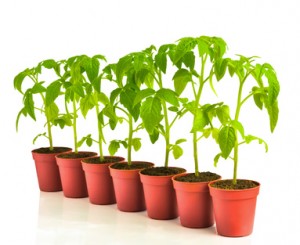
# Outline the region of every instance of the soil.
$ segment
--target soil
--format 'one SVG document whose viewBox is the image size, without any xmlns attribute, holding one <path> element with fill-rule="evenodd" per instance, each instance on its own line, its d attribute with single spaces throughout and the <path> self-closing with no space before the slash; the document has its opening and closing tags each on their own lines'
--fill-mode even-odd
<svg viewBox="0 0 300 245">
<path fill-rule="evenodd" d="M 153 166 L 149 163 L 141 162 L 137 162 L 133 163 L 130 165 L 127 164 L 127 162 L 123 163 L 116 163 L 111 166 L 111 168 L 117 169 L 128 170 L 143 169 L 147 168 L 151 168 Z"/>
<path fill-rule="evenodd" d="M 102 164 L 111 163 L 115 163 L 120 161 L 120 158 L 116 157 L 104 157 L 104 161 L 103 159 L 101 162 L 100 157 L 92 157 L 94 158 L 89 158 L 84 160 L 85 163 L 96 164 Z"/>
<path fill-rule="evenodd" d="M 234 185 L 232 182 L 232 180 L 221 180 L 216 182 L 211 185 L 212 186 L 216 188 L 230 190 L 240 190 L 253 188 L 258 186 L 259 185 L 255 182 L 250 180 L 237 180 L 237 183 Z"/>
<path fill-rule="evenodd" d="M 38 153 L 50 154 L 57 153 L 62 153 L 68 151 L 72 150 L 70 149 L 72 148 L 64 147 L 53 147 L 53 151 L 52 149 L 51 151 L 49 147 L 44 147 L 40 148 L 33 150 L 33 152 Z"/>
<path fill-rule="evenodd" d="M 195 173 L 191 173 L 183 176 L 179 176 L 175 178 L 175 180 L 183 182 L 207 182 L 219 179 L 221 178 L 221 176 L 217 174 L 209 172 L 200 172 L 198 176 L 195 175 Z"/>
<path fill-rule="evenodd" d="M 141 171 L 142 174 L 153 176 L 166 176 L 173 175 L 185 172 L 185 169 L 181 168 L 171 167 L 155 167 L 153 168 L 149 168 Z"/>
<path fill-rule="evenodd" d="M 61 154 L 60 153 L 59 158 L 72 159 L 84 158 L 94 156 L 95 154 L 96 153 L 88 152 L 80 152 L 76 153 L 74 152 L 70 152 L 72 153 Z"/>
</svg>

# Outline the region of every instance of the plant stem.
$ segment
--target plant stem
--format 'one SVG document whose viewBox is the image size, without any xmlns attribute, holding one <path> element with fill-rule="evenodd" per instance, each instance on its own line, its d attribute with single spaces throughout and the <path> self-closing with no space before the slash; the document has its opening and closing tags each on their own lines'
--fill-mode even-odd
<svg viewBox="0 0 300 245">
<path fill-rule="evenodd" d="M 103 161 L 104 160 L 103 149 L 103 135 L 102 126 L 100 120 L 98 119 L 99 111 L 99 106 L 97 103 L 95 107 L 96 109 L 97 122 L 98 130 L 98 143 L 99 149 L 100 161 Z"/>
<path fill-rule="evenodd" d="M 194 126 L 197 117 L 198 111 L 198 105 L 199 105 L 202 92 L 204 84 L 204 69 L 207 56 L 204 59 L 202 56 L 201 61 L 201 69 L 199 79 L 199 87 L 198 91 L 196 95 L 195 102 L 195 107 L 193 124 Z M 198 151 L 198 146 L 197 141 L 198 137 L 197 135 L 197 131 L 193 132 L 193 153 L 194 157 L 195 173 L 196 176 L 199 176 L 199 170 Z"/>
<path fill-rule="evenodd" d="M 74 97 L 73 99 L 73 118 L 74 116 L 73 121 L 73 128 L 74 144 L 74 149 L 75 153 L 78 153 L 78 149 L 77 134 L 77 117 L 76 102 Z"/>
<path fill-rule="evenodd" d="M 239 147 L 237 130 L 235 129 L 236 140 L 234 148 L 234 163 L 233 180 L 233 181 L 234 186 L 237 182 L 237 178 L 238 160 L 238 155 Z M 242 100 L 242 91 L 244 82 L 242 81 L 240 81 L 239 89 L 238 94 L 237 103 L 236 107 L 235 120 L 238 121 L 241 107 L 242 105 L 241 98 Z"/>
<path fill-rule="evenodd" d="M 167 167 L 168 167 L 169 162 L 170 146 L 170 127 L 169 123 L 167 107 L 166 102 L 163 101 L 162 105 L 163 107 L 164 116 L 165 126 L 165 136 L 164 134 L 166 147 L 165 152 L 165 161 L 164 166 Z"/>
<path fill-rule="evenodd" d="M 128 152 L 127 160 L 129 167 L 131 164 L 131 158 L 132 146 L 133 130 L 133 118 L 129 113 L 128 115 L 128 120 L 129 130 L 128 139 L 127 154 Z"/>
</svg>

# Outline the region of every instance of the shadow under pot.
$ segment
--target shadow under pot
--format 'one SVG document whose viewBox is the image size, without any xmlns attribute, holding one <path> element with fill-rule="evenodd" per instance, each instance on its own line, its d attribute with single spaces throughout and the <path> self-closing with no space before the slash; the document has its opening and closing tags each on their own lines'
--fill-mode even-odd
<svg viewBox="0 0 300 245">
<path fill-rule="evenodd" d="M 146 210 L 145 201 L 143 187 L 140 179 L 139 172 L 140 170 L 153 167 L 154 165 L 153 163 L 140 161 L 132 161 L 130 166 L 127 162 L 118 163 L 110 165 L 109 169 L 113 180 L 113 184 L 116 197 L 117 207 L 120 211 L 129 212 L 137 212 Z"/>
<path fill-rule="evenodd" d="M 80 151 L 77 153 L 73 152 L 60 154 L 56 156 L 57 163 L 59 167 L 59 170 L 62 183 L 63 193 L 65 197 L 72 198 L 80 198 L 87 197 L 88 195 L 85 176 L 83 170 L 81 161 L 86 158 L 92 157 L 97 155 L 97 153 L 93 152 Z"/>
<path fill-rule="evenodd" d="M 63 147 L 53 147 L 53 151 L 48 147 L 43 147 L 36 149 L 32 150 L 32 156 L 34 160 L 37 175 L 38 183 L 40 191 L 49 192 L 56 192 L 62 190 L 62 186 L 59 171 L 55 157 L 57 154 L 71 152 L 72 150 L 71 148 Z"/>
<path fill-rule="evenodd" d="M 148 217 L 159 220 L 165 220 L 174 219 L 178 217 L 178 211 L 176 197 L 172 182 L 172 177 L 178 174 L 186 172 L 186 170 L 182 168 L 174 167 L 156 167 L 140 171 L 140 176 L 143 186 L 146 204 Z"/>
<path fill-rule="evenodd" d="M 112 164 L 124 161 L 125 160 L 123 157 L 113 156 L 105 156 L 102 161 L 99 156 L 95 156 L 82 160 L 82 165 L 85 175 L 88 192 L 89 199 L 90 203 L 100 205 L 107 205 L 116 203 L 115 193 L 113 186 L 112 178 L 110 174 L 109 167 Z"/>
</svg>

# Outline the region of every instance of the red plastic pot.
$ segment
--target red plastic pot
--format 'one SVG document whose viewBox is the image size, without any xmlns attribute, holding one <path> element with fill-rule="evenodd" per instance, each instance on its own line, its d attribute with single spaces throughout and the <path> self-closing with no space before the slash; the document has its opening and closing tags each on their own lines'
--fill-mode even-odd
<svg viewBox="0 0 300 245">
<path fill-rule="evenodd" d="M 212 226 L 214 223 L 214 218 L 213 211 L 212 200 L 210 195 L 208 186 L 209 182 L 184 182 L 176 180 L 176 177 L 186 175 L 188 174 L 186 173 L 177 175 L 172 178 L 173 184 L 176 194 L 178 209 L 181 225 L 190 228 L 204 228 Z"/>
<path fill-rule="evenodd" d="M 173 175 L 163 176 L 152 176 L 140 173 L 140 177 L 143 185 L 146 204 L 148 217 L 153 219 L 162 220 L 167 220 L 174 219 L 178 217 L 178 211 L 175 191 L 173 187 L 172 180 Z M 182 169 L 181 167 L 177 169 Z"/>
<path fill-rule="evenodd" d="M 32 151 L 32 155 L 35 162 L 35 165 L 39 187 L 40 191 L 51 192 L 62 191 L 62 186 L 60 177 L 59 173 L 59 169 L 57 165 L 55 157 L 56 155 L 61 153 L 62 152 L 50 153 L 42 153 L 36 152 L 40 149 L 36 149 Z M 54 149 L 59 148 L 63 148 L 65 149 L 64 153 L 69 152 L 73 151 L 72 150 L 71 148 L 63 147 L 54 147 Z"/>
<path fill-rule="evenodd" d="M 112 178 L 110 174 L 109 167 L 112 163 L 121 162 L 125 160 L 123 157 L 109 156 L 104 157 L 107 162 L 97 163 L 91 163 L 87 162 L 87 159 L 82 160 L 82 165 L 85 175 L 87 186 L 89 199 L 92 204 L 103 205 L 113 204 L 116 203 L 115 194 L 113 186 Z M 100 158 L 98 157 L 91 157 L 94 158 Z M 108 159 L 114 159 L 112 161 Z"/>
<path fill-rule="evenodd" d="M 143 211 L 146 209 L 145 202 L 143 187 L 140 179 L 139 172 L 141 169 L 126 170 L 124 169 L 117 169 L 113 168 L 113 164 L 109 166 L 111 177 L 112 175 L 114 189 L 116 198 L 117 207 L 120 211 L 129 212 L 134 212 Z M 151 168 L 155 164 L 148 162 L 141 162 L 144 163 L 148 163 Z M 139 161 L 132 161 L 132 163 L 142 163 Z M 127 164 L 127 161 L 122 163 Z"/>
<path fill-rule="evenodd" d="M 217 233 L 220 235 L 230 237 L 237 237 L 246 236 L 251 234 L 253 230 L 257 197 L 259 193 L 260 185 L 258 182 L 254 182 L 259 186 L 253 188 L 241 190 L 228 190 L 216 188 L 211 185 L 215 182 L 211 182 L 209 185 L 210 195 L 212 196 L 214 213 L 215 217 Z"/>
<path fill-rule="evenodd" d="M 60 154 L 56 156 L 57 163 L 59 167 L 60 176 L 62 181 L 63 193 L 65 197 L 74 198 L 80 198 L 87 197 L 88 195 L 85 177 L 81 162 L 83 159 L 98 155 L 94 152 L 82 152 L 82 151 L 78 154 L 83 154 L 86 156 L 75 158 L 66 158 L 66 155 L 74 153 L 73 152 L 64 154 Z"/>
</svg>

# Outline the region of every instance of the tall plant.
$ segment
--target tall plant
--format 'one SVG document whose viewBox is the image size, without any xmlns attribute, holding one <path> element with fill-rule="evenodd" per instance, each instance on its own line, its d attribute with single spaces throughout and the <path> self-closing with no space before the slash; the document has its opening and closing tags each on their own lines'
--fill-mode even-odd
<svg viewBox="0 0 300 245">
<path fill-rule="evenodd" d="M 137 94 L 134 101 L 134 105 L 141 102 L 141 117 L 143 121 L 143 124 L 149 135 L 152 143 L 155 143 L 161 134 L 164 138 L 165 142 L 165 155 L 164 166 L 169 167 L 169 156 L 171 152 L 176 160 L 183 154 L 183 150 L 179 145 L 187 140 L 183 139 L 179 139 L 174 143 L 171 142 L 171 129 L 178 118 L 179 119 L 185 112 L 185 108 L 181 107 L 181 102 L 176 92 L 175 92 L 166 86 L 167 82 L 164 82 L 163 75 L 166 74 L 169 56 L 172 55 L 175 45 L 172 44 L 161 45 L 158 50 L 152 45 L 152 46 L 136 54 L 135 66 L 140 68 L 138 72 L 142 74 L 141 79 L 137 81 L 144 84 L 146 88 L 141 89 Z M 172 119 L 170 113 L 174 113 Z"/>
<path fill-rule="evenodd" d="M 191 132 L 193 135 L 193 151 L 195 170 L 195 175 L 199 176 L 198 141 L 202 138 L 211 136 L 216 137 L 216 130 L 213 126 L 212 121 L 214 116 L 216 116 L 216 110 L 219 108 L 226 109 L 221 103 L 211 104 L 201 104 L 201 99 L 204 87 L 206 84 L 210 85 L 213 92 L 216 93 L 213 84 L 213 78 L 215 77 L 219 80 L 221 80 L 225 73 L 226 67 L 223 62 L 222 58 L 226 50 L 227 46 L 224 40 L 218 37 L 199 36 L 201 37 L 186 37 L 179 40 L 176 47 L 175 51 L 171 57 L 172 61 L 178 68 L 173 78 L 175 91 L 180 96 L 186 88 L 188 82 L 192 87 L 193 97 L 183 105 L 192 114 L 193 120 Z M 201 136 L 197 135 L 201 132 Z"/>
<path fill-rule="evenodd" d="M 245 57 L 240 55 L 238 60 L 234 60 L 228 58 L 222 61 L 225 65 L 225 70 L 227 67 L 231 78 L 235 75 L 238 77 L 239 84 L 238 88 L 237 99 L 234 117 L 231 117 L 228 108 L 226 113 L 219 117 L 222 125 L 218 135 L 218 141 L 221 152 L 215 156 L 215 164 L 216 166 L 220 157 L 226 159 L 229 157 L 234 161 L 233 178 L 232 182 L 234 186 L 237 182 L 237 175 L 239 155 L 239 146 L 245 143 L 249 143 L 256 139 L 260 144 L 264 143 L 266 151 L 268 151 L 268 147 L 265 141 L 258 137 L 251 135 L 245 135 L 243 123 L 239 121 L 242 107 L 250 98 L 253 98 L 256 106 L 261 110 L 264 108 L 268 111 L 271 132 L 273 132 L 277 124 L 279 111 L 278 106 L 278 97 L 280 90 L 280 86 L 275 71 L 271 65 L 267 63 L 262 64 L 256 63 L 255 57 Z M 244 95 L 243 90 L 246 82 L 253 80 L 256 84 L 248 94 Z M 233 149 L 233 155 L 231 158 L 230 156 Z M 254 79 L 250 79 L 251 76 Z"/>
<path fill-rule="evenodd" d="M 61 63 L 57 62 L 52 59 L 48 59 L 41 62 L 35 67 L 26 69 L 18 74 L 14 79 L 14 88 L 18 90 L 23 96 L 23 103 L 24 107 L 19 111 L 16 121 L 16 129 L 18 132 L 19 120 L 22 115 L 26 117 L 28 115 L 34 120 L 36 120 L 36 110 L 44 115 L 46 123 L 47 132 L 39 134 L 35 137 L 33 143 L 35 142 L 38 137 L 42 136 L 47 138 L 49 143 L 49 148 L 52 152 L 53 148 L 53 144 L 52 127 L 56 125 L 56 121 L 59 116 L 59 108 L 54 100 L 58 97 L 49 100 L 49 90 L 51 90 L 52 82 L 50 85 L 41 80 L 40 77 L 42 74 L 44 69 L 53 70 L 56 76 L 57 80 L 52 83 L 55 83 L 61 78 L 60 67 L 61 69 Z M 27 77 L 33 82 L 32 85 L 27 88 L 26 91 L 23 91 L 22 86 Z M 40 101 L 36 96 L 37 94 L 40 99 Z"/>
<path fill-rule="evenodd" d="M 84 117 L 86 117 L 88 112 L 94 108 L 95 114 L 96 112 L 98 136 L 97 139 L 93 139 L 91 134 L 84 137 L 78 142 L 78 146 L 81 146 L 85 141 L 88 146 L 91 146 L 94 142 L 98 144 L 99 153 L 100 161 L 104 161 L 104 156 L 103 145 L 106 143 L 103 131 L 103 129 L 107 124 L 105 121 L 105 116 L 111 120 L 116 121 L 116 117 L 110 103 L 109 99 L 106 94 L 102 90 L 102 83 L 105 78 L 105 74 L 100 68 L 100 63 L 107 61 L 103 55 L 96 55 L 92 57 L 89 57 L 83 54 L 80 58 L 81 70 L 83 70 L 82 76 L 84 89 L 85 89 L 85 96 L 81 98 L 79 107 L 81 112 Z"/>
<path fill-rule="evenodd" d="M 126 139 L 122 140 L 114 140 L 110 142 L 109 149 L 110 154 L 113 155 L 117 152 L 121 143 L 127 150 L 127 162 L 130 166 L 132 162 L 132 148 L 136 151 L 140 150 L 141 144 L 141 138 L 134 138 L 134 134 L 143 127 L 138 121 L 140 116 L 140 103 L 134 103 L 134 100 L 137 94 L 140 89 L 139 84 L 135 82 L 136 76 L 138 76 L 135 69 L 133 61 L 134 59 L 134 54 L 129 54 L 119 59 L 119 60 L 116 64 L 112 64 L 108 65 L 105 69 L 106 77 L 110 80 L 114 82 L 117 86 L 111 93 L 110 98 L 110 104 L 111 106 L 110 111 L 114 117 L 116 109 L 124 115 L 122 116 L 117 116 L 117 120 L 114 120 L 112 117 L 109 121 L 111 128 L 115 128 L 117 122 L 121 122 L 126 121 L 128 124 L 128 135 Z"/>
</svg>

